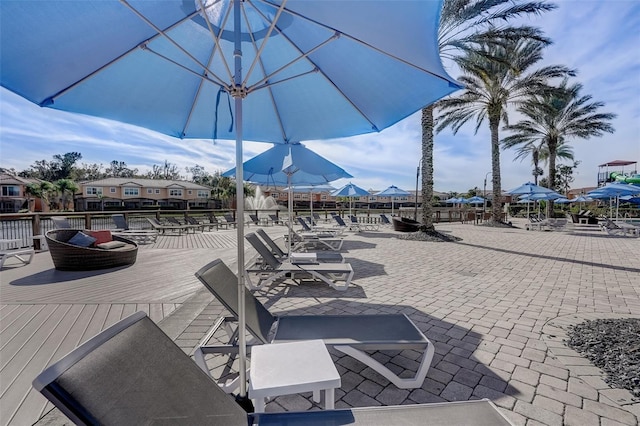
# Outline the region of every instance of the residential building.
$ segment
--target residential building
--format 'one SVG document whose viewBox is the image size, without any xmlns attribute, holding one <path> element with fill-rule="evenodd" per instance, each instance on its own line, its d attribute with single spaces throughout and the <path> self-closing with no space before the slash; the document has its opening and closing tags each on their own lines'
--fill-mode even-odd
<svg viewBox="0 0 640 426">
<path fill-rule="evenodd" d="M 108 178 L 99 180 L 78 183 L 81 192 L 74 196 L 76 211 L 91 211 L 124 209 L 165 208 L 179 209 L 184 210 L 194 208 L 213 208 L 213 202 L 210 198 L 212 188 L 190 182 L 169 180 L 129 178 Z"/>
<path fill-rule="evenodd" d="M 39 183 L 38 179 L 32 179 L 24 178 L 5 173 L 0 173 L 0 213 L 16 213 L 23 209 L 26 210 L 29 208 L 28 203 L 31 202 L 31 211 L 40 211 L 47 210 L 46 204 L 39 198 L 30 197 L 26 192 L 26 187 L 30 184 Z"/>
</svg>

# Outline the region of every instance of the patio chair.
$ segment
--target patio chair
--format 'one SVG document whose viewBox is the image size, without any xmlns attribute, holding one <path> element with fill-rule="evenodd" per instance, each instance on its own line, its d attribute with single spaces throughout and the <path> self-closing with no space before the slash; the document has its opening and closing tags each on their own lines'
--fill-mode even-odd
<svg viewBox="0 0 640 426">
<path fill-rule="evenodd" d="M 313 232 L 298 232 L 292 229 L 291 231 L 292 239 L 292 250 L 294 251 L 314 249 L 326 249 L 336 251 L 341 250 L 344 240 L 343 236 L 320 234 Z M 288 235 L 286 235 L 287 239 Z"/>
<path fill-rule="evenodd" d="M 624 223 L 615 223 L 610 219 L 606 217 L 601 225 L 602 229 L 610 235 L 615 236 L 624 236 L 637 237 L 640 233 L 640 228 L 633 225 L 628 224 Z"/>
<path fill-rule="evenodd" d="M 160 233 L 164 234 L 168 231 L 177 231 L 180 236 L 185 228 L 181 225 L 166 225 L 161 223 L 155 218 L 149 218 L 149 217 L 145 219 L 147 219 L 151 225 L 153 229 Z"/>
<path fill-rule="evenodd" d="M 101 332 L 40 373 L 33 382 L 33 387 L 41 393 L 75 424 L 82 425 L 98 424 L 108 426 L 130 424 L 180 424 L 237 426 L 260 425 L 281 425 L 298 426 L 314 424 L 357 425 L 386 425 L 396 422 L 407 424 L 425 424 L 424 419 L 433 420 L 433 425 L 475 424 L 510 425 L 490 401 L 484 400 L 462 402 L 312 411 L 249 414 L 228 395 L 143 312 L 137 312 Z"/>
<path fill-rule="evenodd" d="M 287 254 L 280 247 L 263 229 L 259 228 L 256 232 L 268 246 L 273 254 L 280 260 L 283 261 L 287 259 Z M 334 252 L 323 251 L 315 252 L 317 260 L 320 262 L 328 262 L 326 263 L 336 262 L 343 263 L 344 261 L 342 254 Z"/>
<path fill-rule="evenodd" d="M 297 222 L 301 225 L 303 232 L 312 233 L 321 238 L 332 237 L 343 233 L 343 228 L 334 228 L 322 227 L 314 226 L 313 228 L 308 225 L 310 224 L 315 225 L 311 219 L 311 217 L 307 217 L 308 222 L 301 217 L 297 217 Z"/>
<path fill-rule="evenodd" d="M 275 214 L 270 214 L 268 215 L 273 224 L 282 225 L 284 225 L 284 222 Z"/>
<path fill-rule="evenodd" d="M 191 230 L 195 233 L 195 231 L 199 229 L 202 230 L 202 228 L 200 224 L 196 223 L 195 225 L 191 224 L 185 222 L 185 223 L 180 222 L 177 218 L 171 216 L 167 218 L 166 219 L 167 223 L 170 225 L 182 227 L 182 229 L 188 233 L 190 229 Z"/>
<path fill-rule="evenodd" d="M 72 227 L 70 223 L 67 218 L 68 217 L 62 216 L 52 216 L 51 219 L 53 221 L 55 229 L 71 229 Z"/>
<path fill-rule="evenodd" d="M 352 227 L 359 232 L 366 231 L 375 231 L 379 230 L 379 225 L 377 224 L 362 223 L 358 221 L 357 217 L 352 215 L 349 215 L 350 221 L 350 226 Z"/>
<path fill-rule="evenodd" d="M 381 222 L 383 226 L 392 226 L 392 222 L 389 219 L 385 214 L 380 214 Z"/>
<path fill-rule="evenodd" d="M 238 225 L 237 224 L 236 220 L 234 220 L 233 215 L 229 213 L 225 214 L 223 216 L 227 224 L 227 226 L 233 226 L 234 228 Z"/>
<path fill-rule="evenodd" d="M 271 314 L 253 294 L 245 291 L 246 323 L 247 329 L 255 339 L 265 344 L 278 342 L 321 339 L 325 344 L 358 360 L 376 371 L 398 387 L 405 389 L 418 388 L 422 386 L 434 354 L 434 346 L 408 317 L 404 314 L 331 315 L 277 316 Z M 218 258 L 197 271 L 195 275 L 229 312 L 238 321 L 238 299 L 237 276 Z M 419 365 L 414 376 L 402 378 L 364 351 L 376 351 L 379 350 L 414 350 L 422 355 L 417 361 Z M 196 350 L 195 359 L 203 367 L 205 353 L 216 353 L 215 346 L 209 349 L 205 346 Z M 236 333 L 231 333 L 229 344 L 235 344 Z M 218 324 L 229 332 L 233 329 L 228 324 Z M 276 330 L 273 337 L 269 337 L 272 329 Z M 214 329 L 208 334 L 213 335 Z"/>
<path fill-rule="evenodd" d="M 207 223 L 199 221 L 195 218 L 193 217 L 187 216 L 186 215 L 185 220 L 187 224 L 196 227 L 201 231 L 204 232 L 207 228 L 210 232 L 211 230 L 214 226 L 217 230 L 217 226 L 215 224 Z"/>
<path fill-rule="evenodd" d="M 304 261 L 298 263 L 294 263 L 289 259 L 282 261 L 275 257 L 273 253 L 266 247 L 254 233 L 247 233 L 245 238 L 253 247 L 262 259 L 264 264 L 262 268 L 247 268 L 247 283 L 250 289 L 255 290 L 260 289 L 285 276 L 290 276 L 293 281 L 296 274 L 300 274 L 309 275 L 328 284 L 331 287 L 337 290 L 343 291 L 347 290 L 351 282 L 354 272 L 350 264 L 346 263 L 319 263 Z M 255 284 L 251 279 L 251 274 L 256 274 L 259 280 Z"/>
<path fill-rule="evenodd" d="M 224 221 L 219 221 L 217 217 L 214 214 L 210 213 L 207 216 L 210 224 L 213 226 L 216 226 L 216 230 L 219 230 L 220 227 L 224 227 L 224 229 L 228 229 L 229 224 Z"/>
<path fill-rule="evenodd" d="M 123 214 L 113 214 L 111 217 L 116 227 L 116 231 L 126 231 L 130 229 L 125 217 Z"/>
<path fill-rule="evenodd" d="M 113 232 L 114 235 L 121 236 L 132 240 L 139 244 L 143 244 L 152 243 L 156 241 L 158 233 L 156 230 L 131 230 L 123 214 L 113 214 L 112 219 L 117 228 Z"/>
</svg>

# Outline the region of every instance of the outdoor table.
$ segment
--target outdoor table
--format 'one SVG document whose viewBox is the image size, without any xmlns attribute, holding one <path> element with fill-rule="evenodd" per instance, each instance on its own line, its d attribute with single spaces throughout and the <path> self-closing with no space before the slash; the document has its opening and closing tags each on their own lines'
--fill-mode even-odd
<svg viewBox="0 0 640 426">
<path fill-rule="evenodd" d="M 265 412 L 265 398 L 312 391 L 314 402 L 320 402 L 320 391 L 325 390 L 325 409 L 334 409 L 335 389 L 341 386 L 341 379 L 323 340 L 310 340 L 285 343 L 278 343 L 252 346 L 249 376 L 249 397 L 255 401 L 255 412 Z"/>
</svg>

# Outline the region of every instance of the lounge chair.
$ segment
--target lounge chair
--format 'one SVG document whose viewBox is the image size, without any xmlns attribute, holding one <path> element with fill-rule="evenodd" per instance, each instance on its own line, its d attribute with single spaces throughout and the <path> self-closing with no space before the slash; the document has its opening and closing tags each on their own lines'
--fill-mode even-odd
<svg viewBox="0 0 640 426">
<path fill-rule="evenodd" d="M 350 264 L 346 263 L 316 263 L 318 259 L 304 260 L 298 263 L 293 261 L 293 258 L 282 261 L 275 257 L 273 253 L 268 249 L 254 233 L 247 233 L 245 237 L 263 260 L 263 264 L 261 268 L 247 268 L 247 283 L 250 289 L 255 290 L 269 285 L 276 280 L 289 275 L 293 281 L 296 274 L 310 275 L 326 283 L 331 287 L 337 290 L 344 291 L 349 287 L 354 272 Z M 252 274 L 258 275 L 258 280 L 255 284 L 250 278 Z"/>
<path fill-rule="evenodd" d="M 601 225 L 602 229 L 610 235 L 615 236 L 625 236 L 636 237 L 640 235 L 640 227 L 629 224 L 623 223 L 625 222 L 617 223 L 613 222 L 610 218 L 606 218 Z"/>
<path fill-rule="evenodd" d="M 259 228 L 256 232 L 268 246 L 273 254 L 279 259 L 277 260 L 283 261 L 287 259 L 287 254 L 280 247 L 263 229 Z M 328 262 L 326 263 L 336 262 L 343 263 L 344 261 L 342 254 L 334 252 L 324 251 L 315 252 L 316 257 L 319 262 Z"/>
<path fill-rule="evenodd" d="M 62 216 L 52 216 L 51 219 L 53 221 L 55 229 L 71 229 L 72 227 L 70 223 L 67 218 L 68 217 Z"/>
<path fill-rule="evenodd" d="M 220 227 L 224 227 L 224 229 L 228 229 L 229 225 L 226 221 L 219 221 L 217 217 L 213 214 L 211 213 L 207 215 L 210 225 L 215 226 L 217 231 Z"/>
<path fill-rule="evenodd" d="M 211 232 L 212 228 L 216 228 L 217 230 L 217 226 L 214 224 L 202 222 L 193 217 L 187 216 L 186 215 L 185 220 L 187 224 L 196 227 L 201 231 L 204 232 L 206 228 L 207 229 Z"/>
<path fill-rule="evenodd" d="M 98 424 L 108 426 L 130 424 L 174 424 L 238 426 L 259 425 L 287 425 L 291 426 L 314 425 L 387 425 L 392 423 L 413 424 L 426 424 L 425 419 L 433 420 L 434 425 L 463 424 L 506 425 L 510 424 L 489 400 L 462 402 L 295 412 L 249 414 L 227 394 L 205 373 L 143 312 L 137 312 L 101 332 L 40 373 L 33 382 L 33 387 L 40 392 L 74 423 L 80 425 Z"/>
<path fill-rule="evenodd" d="M 351 215 L 349 216 L 350 220 L 350 225 L 351 227 L 359 232 L 366 231 L 375 231 L 379 230 L 379 226 L 378 224 L 374 224 L 364 223 L 359 222 L 356 216 Z"/>
<path fill-rule="evenodd" d="M 388 217 L 384 214 L 380 214 L 381 222 L 383 226 L 392 226 L 392 224 Z"/>
<path fill-rule="evenodd" d="M 270 214 L 268 215 L 273 224 L 280 225 L 284 225 L 284 222 L 275 214 Z"/>
<path fill-rule="evenodd" d="M 299 233 L 292 229 L 291 232 L 293 245 L 292 246 L 292 251 L 306 250 L 311 249 L 327 249 L 335 251 L 341 250 L 344 240 L 343 236 L 320 234 L 313 232 L 305 232 Z"/>
<path fill-rule="evenodd" d="M 178 227 L 178 226 L 182 227 L 182 229 L 188 233 L 190 229 L 191 230 L 195 233 L 196 230 L 201 230 L 203 229 L 201 225 L 197 223 L 195 224 L 190 224 L 185 221 L 185 223 L 180 222 L 179 220 L 174 217 L 167 217 L 166 220 L 168 224 L 174 226 Z"/>
<path fill-rule="evenodd" d="M 344 229 L 343 228 L 325 227 L 320 227 L 316 226 L 311 219 L 311 217 L 307 217 L 308 223 L 301 217 L 297 217 L 297 221 L 301 226 L 303 232 L 312 233 L 321 238 L 331 237 L 342 234 Z M 313 229 L 309 224 L 314 225 Z"/>
<path fill-rule="evenodd" d="M 405 314 L 327 315 L 284 316 L 278 317 L 271 314 L 253 294 L 245 291 L 246 327 L 253 337 L 262 343 L 285 342 L 289 341 L 322 339 L 326 345 L 338 350 L 360 361 L 373 369 L 400 388 L 406 389 L 417 388 L 422 386 L 434 354 L 434 346 Z M 236 276 L 221 260 L 217 259 L 200 269 L 195 275 L 238 321 L 238 293 Z M 416 374 L 412 377 L 400 377 L 364 351 L 376 350 L 413 350 L 422 354 Z M 203 354 L 219 352 L 213 348 L 209 349 L 205 346 L 196 351 L 196 360 L 203 366 Z M 229 343 L 234 345 L 236 333 L 232 333 Z M 228 324 L 221 324 L 228 331 L 232 331 Z M 269 338 L 271 329 L 275 330 L 273 337 Z M 216 331 L 212 329 L 211 336 Z"/>
<path fill-rule="evenodd" d="M 157 238 L 158 232 L 154 230 L 131 230 L 123 214 L 113 214 L 112 219 L 117 228 L 113 232 L 114 235 L 121 236 L 132 240 L 139 244 L 146 244 L 155 242 Z"/>
<path fill-rule="evenodd" d="M 225 214 L 223 216 L 228 227 L 229 225 L 233 226 L 234 228 L 238 225 L 237 224 L 236 220 L 234 220 L 233 215 L 229 213 Z"/>
<path fill-rule="evenodd" d="M 25 265 L 31 263 L 35 252 L 34 248 L 15 248 L 13 249 L 0 250 L 0 270 L 4 265 L 5 261 L 12 257 L 14 257 Z M 28 258 L 22 257 L 28 255 Z"/>
<path fill-rule="evenodd" d="M 181 225 L 166 225 L 161 223 L 155 218 L 147 218 L 147 219 L 153 228 L 155 230 L 159 232 L 164 234 L 168 231 L 177 231 L 180 235 L 184 229 L 185 228 Z"/>
<path fill-rule="evenodd" d="M 125 217 L 123 214 L 113 214 L 111 217 L 116 227 L 116 231 L 126 231 L 130 229 Z"/>
</svg>

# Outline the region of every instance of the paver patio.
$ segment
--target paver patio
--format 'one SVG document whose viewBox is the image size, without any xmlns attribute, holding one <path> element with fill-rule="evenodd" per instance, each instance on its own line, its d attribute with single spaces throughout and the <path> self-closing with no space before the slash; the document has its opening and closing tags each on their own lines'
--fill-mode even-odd
<svg viewBox="0 0 640 426">
<path fill-rule="evenodd" d="M 490 398 L 515 425 L 637 425 L 640 406 L 627 391 L 608 388 L 600 371 L 561 342 L 567 326 L 594 318 L 640 317 L 640 238 L 611 237 L 601 231 L 584 228 L 568 232 L 545 232 L 475 226 L 471 224 L 438 224 L 436 228 L 462 238 L 458 243 L 436 243 L 400 240 L 392 229 L 351 234 L 344 243 L 344 256 L 356 272 L 350 289 L 340 293 L 322 284 L 306 283 L 299 285 L 283 283 L 255 293 L 272 312 L 277 314 L 368 313 L 406 313 L 436 345 L 436 355 L 422 388 L 411 390 L 398 389 L 374 371 L 338 352 L 331 352 L 342 379 L 342 387 L 336 390 L 336 407 L 405 404 Z M 46 299 L 51 284 L 25 286 L 25 277 L 46 277 L 48 253 L 38 253 L 32 265 L 7 269 L 0 272 L 2 360 L 1 378 L 21 375 L 5 357 L 7 313 L 26 306 L 95 304 L 174 303 L 171 311 L 155 318 L 186 352 L 190 353 L 217 317 L 225 313 L 218 303 L 194 284 L 193 271 L 218 256 L 231 263 L 234 256 L 234 231 L 222 231 L 177 238 L 168 242 L 160 238 L 157 246 L 143 247 L 135 267 L 111 272 L 127 283 L 116 293 L 120 300 L 108 300 L 112 293 L 105 289 L 99 298 L 85 284 L 65 283 L 81 287 L 86 293 L 60 293 L 52 300 Z M 3 384 L 0 396 L 0 424 L 32 424 L 19 408 L 39 401 L 32 391 L 8 404 L 11 387 Z M 267 411 L 319 409 L 308 394 L 278 397 L 267 405 Z M 125 288 L 146 280 L 140 274 L 154 258 L 157 273 L 166 278 L 167 288 L 144 284 L 149 290 L 133 297 Z M 374 355 L 399 372 L 415 368 L 417 354 L 410 351 L 400 353 L 386 351 Z M 223 372 L 226 365 L 220 356 L 209 361 L 214 374 Z M 60 418 L 49 414 L 47 424 L 62 424 Z M 276 235 L 285 228 L 267 227 L 269 234 Z M 218 238 L 225 243 L 207 245 Z M 170 297 L 172 285 L 177 292 Z"/>
</svg>

